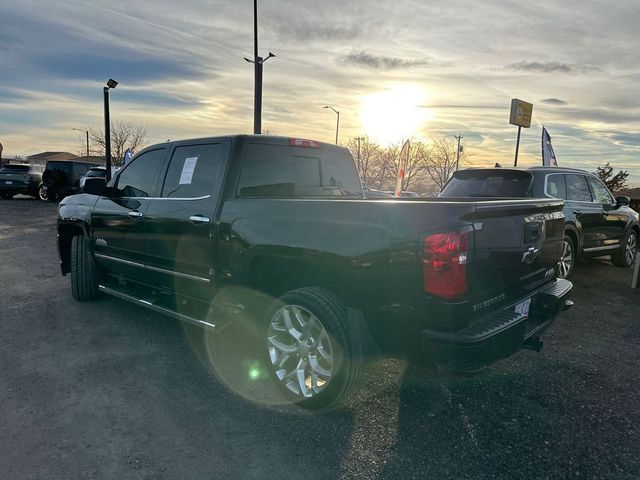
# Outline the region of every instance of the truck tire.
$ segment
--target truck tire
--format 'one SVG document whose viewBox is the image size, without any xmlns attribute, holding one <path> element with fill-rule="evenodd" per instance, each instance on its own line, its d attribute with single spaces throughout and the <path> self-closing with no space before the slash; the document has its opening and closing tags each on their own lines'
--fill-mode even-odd
<svg viewBox="0 0 640 480">
<path fill-rule="evenodd" d="M 560 261 L 558 262 L 557 273 L 558 278 L 566 278 L 570 276 L 573 270 L 577 257 L 577 253 L 575 244 L 573 240 L 569 235 L 565 235 L 563 246 L 562 255 Z"/>
<path fill-rule="evenodd" d="M 363 369 L 363 357 L 350 341 L 346 309 L 333 293 L 321 288 L 309 287 L 289 291 L 276 300 L 267 310 L 265 317 L 266 366 L 274 382 L 291 402 L 310 409 L 330 409 L 342 403 L 359 385 Z"/>
<path fill-rule="evenodd" d="M 73 298 L 77 301 L 86 301 L 96 299 L 99 291 L 98 284 L 97 268 L 88 248 L 88 243 L 84 236 L 78 235 L 72 238 L 71 247 L 71 285 Z"/>
<path fill-rule="evenodd" d="M 638 246 L 638 232 L 632 228 L 624 237 L 621 243 L 620 249 L 611 255 L 611 262 L 616 266 L 626 268 L 633 266 L 636 258 Z"/>
</svg>

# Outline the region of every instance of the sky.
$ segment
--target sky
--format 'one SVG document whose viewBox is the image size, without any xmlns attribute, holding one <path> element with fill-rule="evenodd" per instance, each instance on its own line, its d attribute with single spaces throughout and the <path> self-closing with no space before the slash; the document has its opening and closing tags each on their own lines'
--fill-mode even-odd
<svg viewBox="0 0 640 480">
<path fill-rule="evenodd" d="M 424 141 L 460 134 L 470 162 L 475 165 L 512 164 L 517 128 L 508 123 L 511 98 L 518 98 L 534 104 L 531 128 L 522 130 L 519 165 L 540 165 L 541 127 L 548 129 L 559 164 L 592 170 L 608 161 L 617 169 L 629 169 L 631 184 L 640 186 L 640 3 L 636 0 L 598 1 L 578 0 L 524 2 L 447 0 L 309 1 L 258 0 L 260 55 L 277 54 L 264 64 L 263 127 L 272 133 L 334 142 L 337 115 L 323 106 L 330 105 L 340 112 L 340 141 L 365 134 L 383 145 L 411 137 Z M 31 154 L 47 150 L 80 152 L 85 134 L 71 129 L 100 128 L 103 124 L 102 88 L 109 77 L 120 83 L 111 93 L 111 119 L 147 125 L 150 142 L 253 131 L 253 66 L 242 59 L 253 56 L 253 2 L 249 0 L 139 0 L 135 2 L 60 0 L 0 2 L 0 140 L 6 157 Z"/>
</svg>

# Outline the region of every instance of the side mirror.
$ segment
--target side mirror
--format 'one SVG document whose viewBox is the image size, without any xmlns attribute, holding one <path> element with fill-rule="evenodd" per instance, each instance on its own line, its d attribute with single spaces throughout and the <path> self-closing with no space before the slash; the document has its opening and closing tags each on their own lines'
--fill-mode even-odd
<svg viewBox="0 0 640 480">
<path fill-rule="evenodd" d="M 105 178 L 99 177 L 90 177 L 85 179 L 83 190 L 84 193 L 95 195 L 102 195 L 106 191 L 107 187 L 107 182 Z"/>
<path fill-rule="evenodd" d="M 617 197 L 616 198 L 616 208 L 618 208 L 624 206 L 629 206 L 630 202 L 630 198 L 625 196 L 619 196 Z"/>
</svg>

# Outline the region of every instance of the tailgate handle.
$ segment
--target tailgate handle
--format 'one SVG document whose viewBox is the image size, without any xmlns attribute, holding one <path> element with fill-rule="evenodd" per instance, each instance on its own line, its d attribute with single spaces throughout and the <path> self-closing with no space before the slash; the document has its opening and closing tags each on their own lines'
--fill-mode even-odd
<svg viewBox="0 0 640 480">
<path fill-rule="evenodd" d="M 201 224 L 205 224 L 210 222 L 210 220 L 208 217 L 201 215 L 193 215 L 189 217 L 189 220 L 194 223 Z"/>
</svg>

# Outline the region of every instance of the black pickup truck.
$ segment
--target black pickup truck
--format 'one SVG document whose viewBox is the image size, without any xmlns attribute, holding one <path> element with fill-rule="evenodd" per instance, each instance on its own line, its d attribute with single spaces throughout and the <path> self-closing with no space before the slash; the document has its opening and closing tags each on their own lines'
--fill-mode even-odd
<svg viewBox="0 0 640 480">
<path fill-rule="evenodd" d="M 58 242 L 63 276 L 70 273 L 72 294 L 77 301 L 90 300 L 104 292 L 215 331 L 240 318 L 253 318 L 262 337 L 264 362 L 273 380 L 291 400 L 311 408 L 326 407 L 345 398 L 356 386 L 365 360 L 371 353 L 393 355 L 418 353 L 452 370 L 475 371 L 524 347 L 540 348 L 539 334 L 568 306 L 571 282 L 556 278 L 555 269 L 561 255 L 564 233 L 563 201 L 555 199 L 366 199 L 352 157 L 346 149 L 315 141 L 281 137 L 240 135 L 155 144 L 141 152 L 107 184 L 100 178 L 86 179 L 85 193 L 66 198 L 59 205 Z"/>
</svg>

